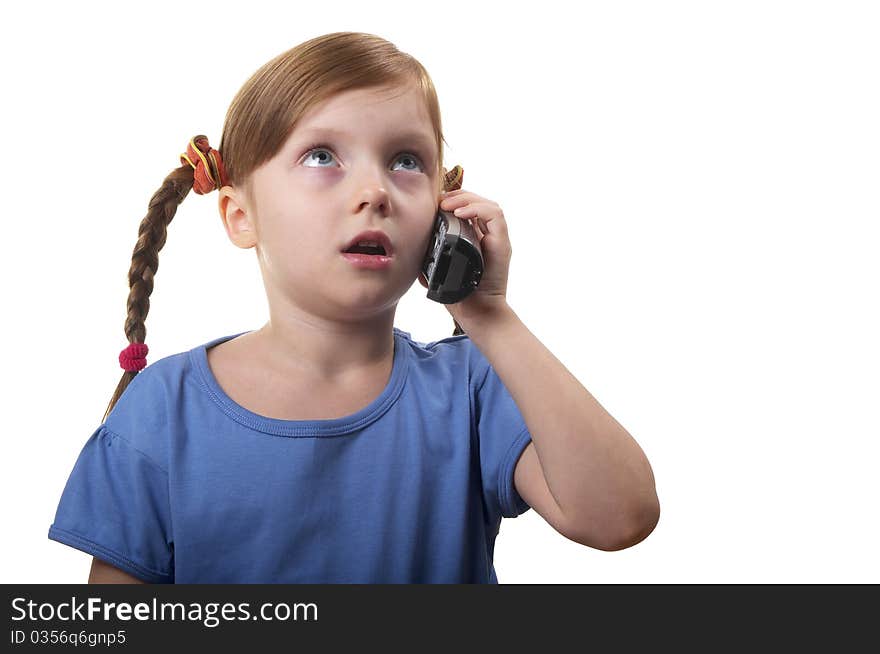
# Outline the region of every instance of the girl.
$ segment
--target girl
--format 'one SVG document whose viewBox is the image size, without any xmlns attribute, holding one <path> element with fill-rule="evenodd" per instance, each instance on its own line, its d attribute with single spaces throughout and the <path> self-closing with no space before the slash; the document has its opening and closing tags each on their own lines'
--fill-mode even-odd
<svg viewBox="0 0 880 654">
<path fill-rule="evenodd" d="M 228 109 L 219 152 L 198 135 L 150 201 L 133 254 L 125 332 L 130 344 L 119 356 L 124 373 L 99 426 L 84 445 L 63 493 L 48 537 L 94 556 L 89 582 L 214 583 L 497 583 L 492 553 L 502 517 L 516 517 L 532 507 L 565 537 L 595 548 L 614 551 L 637 543 L 653 530 L 660 514 L 651 467 L 636 442 L 525 327 L 505 300 L 511 247 L 500 205 L 460 188 L 462 168 L 444 169 L 440 110 L 433 83 L 420 63 L 385 40 L 369 34 L 341 32 L 309 40 L 269 61 L 246 82 Z M 200 195 L 218 189 L 220 214 L 230 240 L 240 248 L 255 248 L 269 301 L 270 319 L 261 329 L 221 337 L 146 366 L 145 319 L 168 223 L 191 188 Z M 460 303 L 446 305 L 456 325 L 453 336 L 423 345 L 393 326 L 396 304 L 420 274 L 438 206 L 474 223 L 486 264 L 479 287 Z M 351 250 L 368 241 L 384 250 L 381 257 L 353 257 Z"/>
</svg>

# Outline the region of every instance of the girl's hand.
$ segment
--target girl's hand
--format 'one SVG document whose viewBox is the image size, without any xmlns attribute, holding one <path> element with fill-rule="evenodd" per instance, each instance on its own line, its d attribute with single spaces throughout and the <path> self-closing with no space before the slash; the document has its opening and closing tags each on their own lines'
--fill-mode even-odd
<svg viewBox="0 0 880 654">
<path fill-rule="evenodd" d="M 490 316 L 499 309 L 507 306 L 506 295 L 509 268 L 512 252 L 507 226 L 502 210 L 498 204 L 463 189 L 446 192 L 441 196 L 440 209 L 452 213 L 461 219 L 469 219 L 477 236 L 483 257 L 484 269 L 478 287 L 460 302 L 445 305 L 452 317 L 462 326 L 468 322 Z M 424 273 L 419 273 L 419 280 L 423 287 L 429 288 Z"/>
</svg>

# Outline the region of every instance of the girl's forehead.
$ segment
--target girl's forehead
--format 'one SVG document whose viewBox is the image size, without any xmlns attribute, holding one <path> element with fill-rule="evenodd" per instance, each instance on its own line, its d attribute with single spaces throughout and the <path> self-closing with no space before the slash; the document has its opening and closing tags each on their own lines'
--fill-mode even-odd
<svg viewBox="0 0 880 654">
<path fill-rule="evenodd" d="M 429 129 L 415 125 L 390 122 L 387 128 L 379 131 L 367 129 L 360 130 L 356 127 L 343 128 L 326 125 L 297 127 L 291 137 L 293 140 L 306 139 L 329 139 L 354 140 L 364 135 L 373 140 L 400 143 L 417 144 L 431 149 L 435 146 L 433 134 Z"/>
<path fill-rule="evenodd" d="M 417 123 L 430 120 L 424 98 L 416 88 L 404 88 L 397 87 L 377 89 L 354 89 L 341 92 L 317 104 L 304 114 L 299 122 L 302 126 L 319 126 L 328 122 L 337 123 L 328 127 L 339 127 L 350 124 L 352 120 L 364 121 L 389 122 L 397 121 Z"/>
<path fill-rule="evenodd" d="M 415 111 L 393 111 L 373 113 L 359 113 L 343 114 L 333 111 L 313 115 L 297 124 L 291 133 L 289 140 L 294 141 L 309 139 L 367 140 L 401 142 L 421 145 L 427 148 L 436 147 L 433 125 L 428 117 Z"/>
</svg>

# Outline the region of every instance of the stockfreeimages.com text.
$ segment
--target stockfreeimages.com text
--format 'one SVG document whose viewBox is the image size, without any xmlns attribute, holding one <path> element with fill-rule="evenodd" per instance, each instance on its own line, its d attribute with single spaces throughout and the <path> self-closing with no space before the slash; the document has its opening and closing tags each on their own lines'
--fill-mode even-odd
<svg viewBox="0 0 880 654">
<path fill-rule="evenodd" d="M 105 602 L 99 597 L 90 597 L 84 602 L 72 597 L 70 602 L 50 603 L 39 603 L 19 597 L 12 600 L 13 615 L 12 620 L 17 621 L 28 619 L 34 621 L 117 620 L 162 621 L 166 620 L 199 621 L 209 628 L 217 627 L 221 621 L 248 620 L 281 621 L 291 620 L 318 621 L 318 606 L 313 603 L 262 603 L 256 613 L 251 614 L 249 602 L 237 604 L 212 602 L 203 605 L 197 602 L 184 603 L 178 602 L 160 602 L 154 597 L 151 602 L 140 602 L 133 604 L 126 602 Z"/>
</svg>

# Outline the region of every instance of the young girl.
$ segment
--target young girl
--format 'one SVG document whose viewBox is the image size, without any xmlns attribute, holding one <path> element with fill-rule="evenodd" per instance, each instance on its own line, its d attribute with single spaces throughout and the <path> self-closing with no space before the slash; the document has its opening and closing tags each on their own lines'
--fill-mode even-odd
<svg viewBox="0 0 880 654">
<path fill-rule="evenodd" d="M 633 545 L 650 534 L 660 515 L 651 466 L 634 440 L 525 327 L 505 300 L 511 247 L 500 205 L 460 188 L 462 168 L 444 169 L 440 111 L 434 87 L 422 64 L 383 39 L 367 34 L 342 32 L 311 39 L 269 61 L 246 82 L 228 109 L 219 152 L 202 135 L 192 138 L 181 162 L 151 199 L 133 252 L 125 333 L 130 344 L 119 356 L 124 373 L 99 426 L 85 443 L 64 490 L 48 537 L 93 555 L 90 582 L 211 583 L 497 583 L 492 551 L 502 517 L 514 518 L 532 507 L 564 536 L 591 547 L 612 551 Z M 240 248 L 255 248 L 269 301 L 270 319 L 261 329 L 221 337 L 146 366 L 145 319 L 167 227 L 190 188 L 200 195 L 219 189 L 219 211 L 230 240 Z M 485 261 L 479 288 L 459 303 L 446 305 L 455 322 L 454 336 L 424 345 L 394 326 L 396 304 L 420 274 L 438 206 L 473 222 Z M 384 249 L 384 256 L 363 258 L 348 252 L 366 241 Z"/>
</svg>

